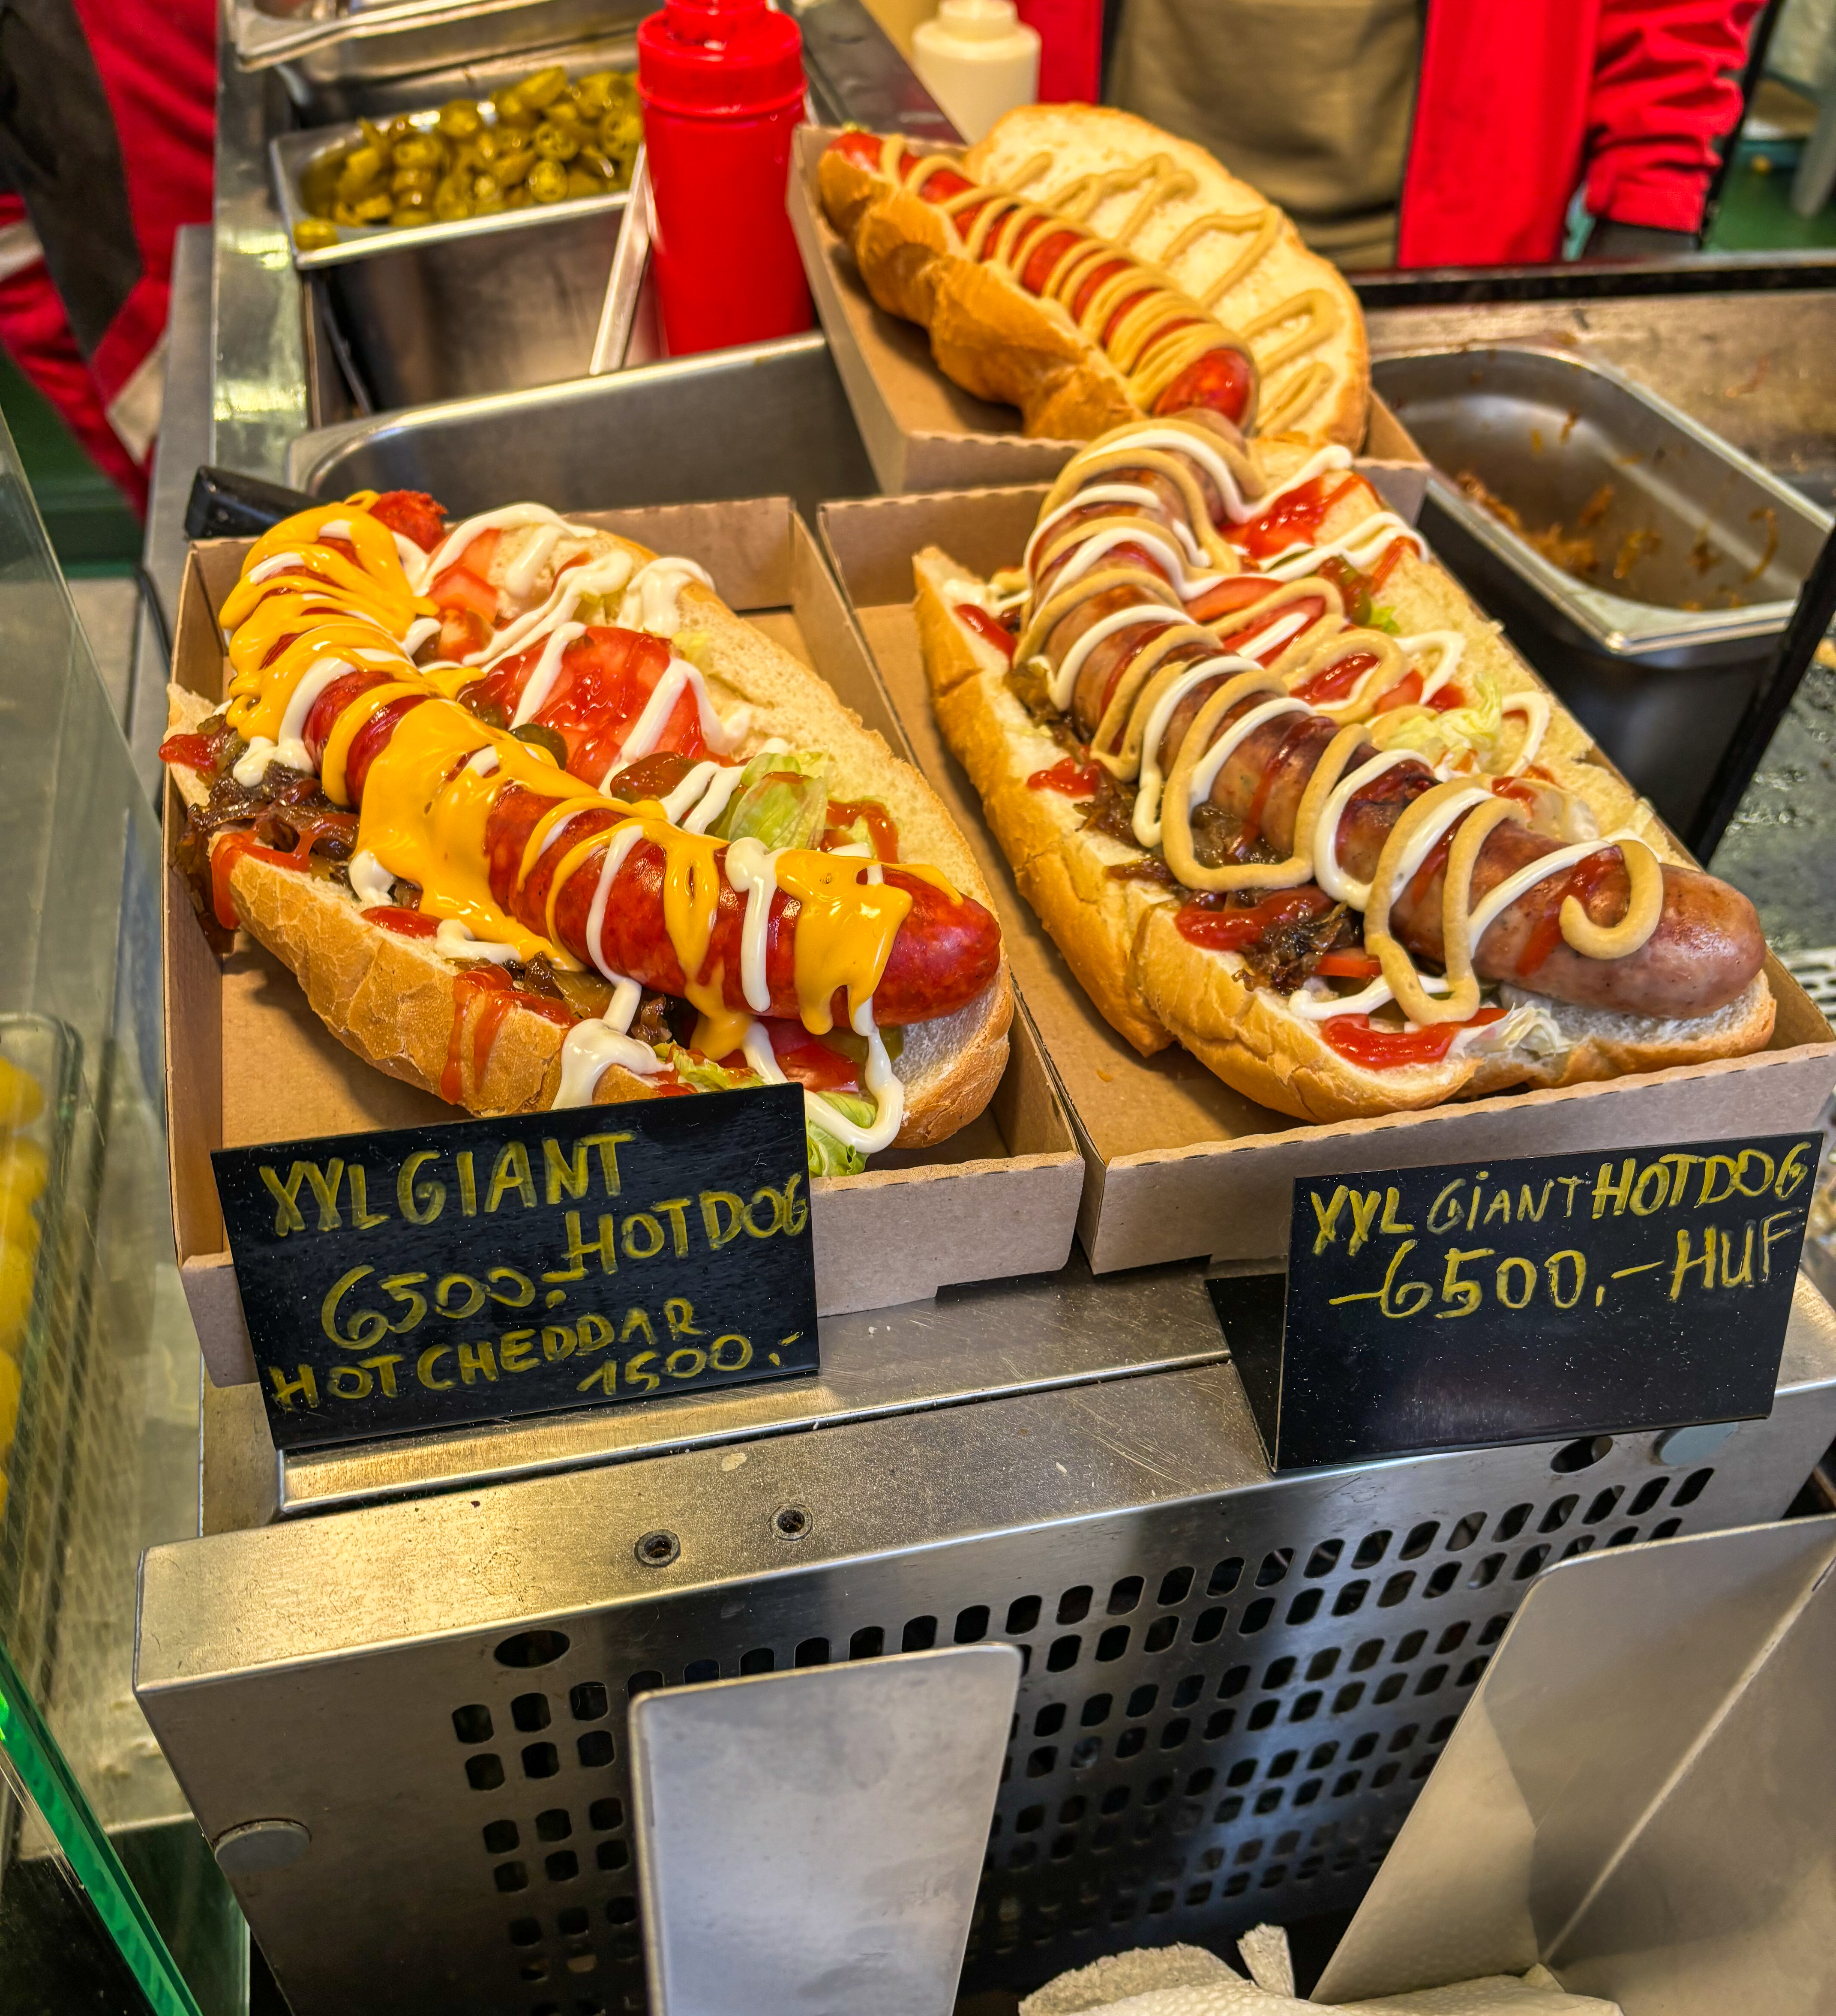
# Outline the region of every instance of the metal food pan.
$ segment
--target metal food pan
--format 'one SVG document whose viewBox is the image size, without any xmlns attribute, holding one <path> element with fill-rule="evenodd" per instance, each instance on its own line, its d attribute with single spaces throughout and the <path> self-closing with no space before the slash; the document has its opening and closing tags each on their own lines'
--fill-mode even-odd
<svg viewBox="0 0 1836 2016">
<path fill-rule="evenodd" d="M 612 509 L 789 494 L 808 518 L 823 500 L 873 494 L 877 484 L 826 342 L 816 333 L 649 365 L 595 377 L 343 423 L 301 435 L 288 452 L 288 481 L 321 496 L 340 496 L 360 487 L 424 488 L 459 516 L 531 496 L 559 509 Z"/>
<path fill-rule="evenodd" d="M 1830 521 L 1796 491 L 1683 413 L 1611 367 L 1552 348 L 1501 346 L 1406 353 L 1376 360 L 1373 378 L 1436 466 L 1420 523 L 1435 552 L 1508 628 L 1514 640 L 1672 827 L 1686 832 L 1728 738 L 1769 657 Z M 1535 530 L 1554 525 L 1592 537 L 1599 561 L 1592 578 L 1567 572 L 1457 487 L 1469 472 Z"/>
<path fill-rule="evenodd" d="M 310 217 L 300 195 L 303 175 L 322 157 L 361 139 L 361 125 L 354 120 L 332 127 L 309 128 L 283 135 L 271 141 L 269 150 L 277 198 L 296 268 L 304 272 L 313 272 L 394 254 L 426 250 L 460 237 L 483 237 L 549 227 L 584 218 L 622 213 L 629 199 L 626 189 L 477 218 L 401 227 L 340 225 L 337 244 L 304 250 L 293 242 L 295 228 Z M 439 109 L 434 106 L 407 115 L 418 131 L 432 131 L 438 123 Z M 482 99 L 478 106 L 488 126 L 495 128 L 495 107 Z"/>
<path fill-rule="evenodd" d="M 405 227 L 342 227 L 337 245 L 305 252 L 292 245 L 294 227 L 308 216 L 300 196 L 301 176 L 316 158 L 358 138 L 361 128 L 355 121 L 283 134 L 269 142 L 271 174 L 294 264 L 319 295 L 335 333 L 341 364 L 359 405 L 377 412 L 556 382 L 586 372 L 628 196 L 624 190 L 481 218 Z M 430 128 L 437 120 L 437 102 L 489 88 L 481 76 L 423 77 L 409 91 L 415 124 Z M 571 77 L 599 68 L 628 68 L 629 43 L 556 53 Z M 491 85 L 527 71 L 528 63 L 499 63 Z M 380 117 L 400 108 L 371 107 Z"/>
<path fill-rule="evenodd" d="M 302 106 L 319 106 L 320 116 L 344 116 L 362 108 L 352 100 L 385 81 L 527 54 L 599 34 L 621 23 L 628 29 L 648 8 L 644 3 L 609 6 L 605 0 L 405 0 L 380 5 L 350 0 L 232 0 L 229 29 L 239 67 L 250 70 L 276 67 L 290 95 Z M 326 103 L 342 96 L 345 101 L 332 112 Z"/>
</svg>

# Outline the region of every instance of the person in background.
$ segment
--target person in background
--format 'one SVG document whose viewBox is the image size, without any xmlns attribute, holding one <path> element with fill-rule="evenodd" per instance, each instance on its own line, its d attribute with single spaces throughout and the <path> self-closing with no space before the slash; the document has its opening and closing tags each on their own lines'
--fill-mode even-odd
<svg viewBox="0 0 1836 2016">
<path fill-rule="evenodd" d="M 149 463 L 159 423 L 173 241 L 178 226 L 211 218 L 216 76 L 214 0 L 0 0 L 0 343 L 139 512 L 145 513 Z"/>
<path fill-rule="evenodd" d="M 1347 268 L 1543 263 L 1560 258 L 1576 191 L 1593 222 L 1587 254 L 1612 257 L 1687 250 L 1695 244 L 1720 141 L 1741 119 L 1740 74 L 1761 0 L 1119 0 L 1108 101 L 1196 141 L 1290 212 L 1309 244 Z"/>
</svg>

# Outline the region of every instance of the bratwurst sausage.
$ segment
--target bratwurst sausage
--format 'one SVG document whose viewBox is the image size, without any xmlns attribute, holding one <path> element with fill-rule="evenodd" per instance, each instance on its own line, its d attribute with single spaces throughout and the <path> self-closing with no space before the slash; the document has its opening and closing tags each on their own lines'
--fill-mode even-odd
<svg viewBox="0 0 1836 2016">
<path fill-rule="evenodd" d="M 1664 866 L 1662 909 L 1656 928 L 1640 950 L 1614 959 L 1593 959 L 1572 950 L 1554 926 L 1565 895 L 1575 895 L 1593 923 L 1610 927 L 1626 913 L 1629 878 L 1618 855 L 1604 851 L 1584 877 L 1555 873 L 1533 886 L 1496 918 L 1475 949 L 1474 964 L 1481 978 L 1521 985 L 1561 1000 L 1656 1017 L 1694 1017 L 1712 1013 L 1741 996 L 1764 963 L 1765 945 L 1752 904 L 1728 885 L 1692 869 Z M 1055 673 L 1092 632 L 1135 610 L 1140 614 L 1085 644 L 1070 697 L 1070 712 L 1081 737 L 1092 739 L 1132 661 L 1193 614 L 1180 591 L 1192 585 L 1176 554 L 1170 567 L 1166 530 L 1185 516 L 1185 502 L 1155 470 L 1107 470 L 1103 481 L 1153 493 L 1154 503 L 1120 499 L 1068 512 L 1053 523 L 1049 556 L 1035 577 L 1034 607 L 1042 609 L 1077 560 L 1077 545 L 1058 546 L 1058 531 L 1093 520 L 1141 519 L 1142 536 L 1111 542 L 1089 572 L 1122 570 L 1129 578 L 1076 599 L 1042 639 L 1041 654 Z M 1237 823 L 1246 841 L 1262 840 L 1285 857 L 1294 846 L 1296 815 L 1309 779 L 1341 724 L 1321 714 L 1285 715 L 1251 731 L 1226 760 L 1210 791 L 1210 804 Z M 1267 617 L 1235 622 L 1235 614 L 1283 589 L 1283 582 L 1242 573 L 1225 581 L 1233 621 L 1221 643 L 1199 631 L 1157 652 L 1156 665 L 1194 664 L 1222 651 L 1267 663 L 1280 657 L 1326 618 L 1343 621 L 1339 589 L 1323 578 L 1299 582 Z M 1352 797 L 1338 823 L 1337 856 L 1349 876 L 1368 882 L 1385 842 L 1409 805 L 1438 781 L 1425 763 L 1409 759 L 1385 772 Z M 1395 898 L 1391 927 L 1412 953 L 1442 963 L 1442 846 Z M 1562 844 L 1509 823 L 1492 833 L 1478 855 L 1471 882 L 1471 905 L 1507 877 Z M 1161 774 L 1167 776 L 1201 706 L 1231 673 L 1225 669 L 1186 693 L 1169 716 L 1157 751 Z M 1226 713 L 1207 740 L 1215 743 L 1266 696 L 1250 696 Z M 1378 754 L 1365 743 L 1344 766 L 1346 775 Z"/>
<path fill-rule="evenodd" d="M 749 898 L 722 876 L 716 915 L 706 956 L 696 974 L 686 974 L 664 923 L 664 851 L 647 841 L 638 842 L 615 873 L 596 944 L 589 931 L 590 916 L 605 853 L 596 848 L 571 873 L 554 902 L 554 936 L 567 952 L 589 964 L 625 974 L 657 991 L 681 997 L 690 981 L 718 985 L 727 1006 L 744 1011 L 740 943 Z M 996 976 L 1000 954 L 999 926 L 985 907 L 891 864 L 883 869 L 884 887 L 911 899 L 873 996 L 875 1017 L 881 1024 L 898 1026 L 947 1015 L 969 1004 Z M 494 899 L 529 928 L 545 932 L 553 873 L 562 859 L 596 833 L 609 832 L 626 817 L 615 807 L 577 813 L 567 826 L 566 841 L 540 855 L 526 879 L 517 879 L 528 839 L 540 819 L 560 801 L 513 785 L 496 801 L 485 829 Z M 795 979 L 798 901 L 779 891 L 772 895 L 765 935 L 765 972 L 771 996 L 769 1015 L 795 1020 L 800 1013 Z M 838 1026 L 848 1022 L 846 997 L 839 989 L 830 1006 Z"/>
</svg>

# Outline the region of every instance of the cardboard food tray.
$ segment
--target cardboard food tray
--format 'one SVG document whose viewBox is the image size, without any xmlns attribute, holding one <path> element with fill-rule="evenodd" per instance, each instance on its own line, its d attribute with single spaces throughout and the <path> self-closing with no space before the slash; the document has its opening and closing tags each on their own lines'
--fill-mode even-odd
<svg viewBox="0 0 1836 2016">
<path fill-rule="evenodd" d="M 209 949 L 173 853 L 184 813 L 168 783 L 164 908 L 167 1092 L 175 1232 L 182 1280 L 212 1381 L 219 1386 L 252 1381 L 255 1373 L 209 1158 L 211 1150 L 275 1140 L 442 1124 L 458 1116 L 437 1097 L 387 1075 L 346 1051 L 313 1013 L 291 972 L 243 934 L 225 963 Z M 931 1150 L 889 1152 L 861 1175 L 812 1183 L 818 1309 L 825 1316 L 927 1298 L 942 1285 L 1056 1269 L 1069 1257 L 1083 1165 L 1034 1032 L 1017 1004 L 1008 1067 L 988 1112 L 948 1142 Z M 786 498 L 578 516 L 666 553 L 686 555 L 707 565 L 726 599 L 797 657 L 820 667 L 843 699 L 902 751 L 904 742 L 808 530 Z M 222 693 L 223 660 L 215 613 L 237 577 L 250 542 L 221 540 L 193 547 L 184 578 L 172 673 L 179 683 L 215 698 Z"/>
<path fill-rule="evenodd" d="M 816 164 L 837 129 L 808 127 L 798 128 L 788 206 L 819 318 L 881 490 L 889 494 L 1050 479 L 1082 444 L 1017 434 L 1017 409 L 979 400 L 947 379 L 932 358 L 927 331 L 878 308 L 865 290 L 851 255 L 824 218 L 816 193 Z M 1373 391 L 1363 452 L 1375 464 L 1396 466 L 1387 478 L 1371 471 L 1392 506 L 1412 520 L 1417 515 L 1427 473 L 1424 457 L 1394 413 Z"/>
<path fill-rule="evenodd" d="M 1070 1108 L 1089 1164 L 1078 1233 L 1096 1272 L 1206 1255 L 1221 1261 L 1266 1261 L 1285 1252 L 1292 1182 L 1337 1172 L 1797 1131 L 1815 1125 L 1836 1075 L 1836 1039 L 1821 1014 L 1773 956 L 1765 969 L 1779 1008 L 1772 1044 L 1756 1056 L 1565 1089 L 1504 1095 L 1418 1113 L 1323 1125 L 1297 1121 L 1244 1099 L 1176 1045 L 1145 1061 L 1099 1015 L 1027 903 L 981 818 L 976 793 L 945 745 L 931 711 L 912 606 L 911 555 L 932 543 L 981 576 L 1014 563 L 1039 515 L 1042 486 L 827 504 L 819 514 L 823 542 L 866 651 L 873 659 L 923 769 L 974 844 L 994 895 L 1015 975 Z"/>
</svg>

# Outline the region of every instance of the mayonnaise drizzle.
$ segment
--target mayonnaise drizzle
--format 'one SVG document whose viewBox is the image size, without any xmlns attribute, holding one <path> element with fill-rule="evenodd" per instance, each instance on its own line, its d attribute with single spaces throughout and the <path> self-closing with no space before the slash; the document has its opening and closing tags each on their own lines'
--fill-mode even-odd
<svg viewBox="0 0 1836 2016">
<path fill-rule="evenodd" d="M 393 905 L 394 877 L 371 851 L 363 851 L 353 854 L 347 869 L 350 886 L 360 909 Z"/>
<path fill-rule="evenodd" d="M 1058 670 L 1052 675 L 1049 689 L 1053 704 L 1062 711 L 1068 709 L 1082 665 L 1097 644 L 1107 638 L 1136 625 L 1151 621 L 1162 626 L 1183 622 L 1183 613 L 1160 603 L 1134 604 L 1104 617 L 1085 631 L 1073 643 Z"/>
<path fill-rule="evenodd" d="M 1337 855 L 1337 835 L 1343 814 L 1353 796 L 1386 771 L 1405 761 L 1420 760 L 1404 749 L 1383 752 L 1341 779 L 1327 799 L 1315 830 L 1313 848 L 1315 879 L 1328 896 L 1362 910 L 1369 904 L 1370 884 L 1348 876 L 1340 865 Z"/>
<path fill-rule="evenodd" d="M 639 983 L 612 969 L 605 963 L 601 939 L 610 894 L 615 877 L 643 831 L 635 822 L 612 830 L 589 910 L 585 943 L 595 967 L 613 986 L 613 999 L 603 1017 L 585 1019 L 571 1029 L 563 1043 L 561 1080 L 553 1103 L 557 1107 L 591 1103 L 605 1070 L 616 1064 L 639 1076 L 657 1075 L 666 1067 L 651 1046 L 628 1034 L 643 997 Z"/>
<path fill-rule="evenodd" d="M 608 596 L 621 592 L 632 576 L 633 562 L 628 555 L 618 551 L 594 562 L 569 569 L 559 577 L 545 602 L 514 619 L 478 651 L 465 656 L 463 664 L 484 664 L 488 671 L 571 617 L 581 601 L 588 596 Z"/>
<path fill-rule="evenodd" d="M 1056 593 L 1089 572 L 1102 555 L 1125 545 L 1138 545 L 1158 556 L 1168 569 L 1175 591 L 1187 601 L 1226 577 L 1213 572 L 1186 574 L 1184 556 L 1169 537 L 1150 521 L 1133 519 L 1105 526 L 1092 526 L 1092 536 L 1081 542 L 1068 562 L 1053 578 L 1052 592 Z"/>
<path fill-rule="evenodd" d="M 1291 697 L 1276 697 L 1255 707 L 1237 718 L 1208 749 L 1193 769 L 1189 783 L 1188 808 L 1195 808 L 1208 797 L 1226 761 L 1249 735 L 1267 722 L 1287 714 L 1312 712 L 1304 703 Z"/>
<path fill-rule="evenodd" d="M 747 894 L 747 907 L 741 933 L 740 971 L 742 992 L 748 1006 L 758 1015 L 768 1013 L 772 1003 L 767 969 L 767 934 L 772 899 L 777 893 L 776 853 L 768 851 L 756 837 L 745 837 L 730 844 L 725 859 L 725 874 L 734 887 Z"/>
<path fill-rule="evenodd" d="M 1185 669 L 1169 684 L 1151 711 L 1143 734 L 1140 761 L 1139 785 L 1132 808 L 1132 827 L 1138 843 L 1147 849 L 1159 844 L 1161 838 L 1161 800 L 1165 783 L 1159 759 L 1161 746 L 1177 706 L 1197 686 L 1212 679 L 1258 669 L 1253 661 L 1229 653 L 1200 660 Z"/>
<path fill-rule="evenodd" d="M 842 1143 L 864 1154 L 878 1153 L 892 1144 L 903 1121 L 904 1090 L 875 1024 L 870 999 L 862 1003 L 851 1020 L 855 1031 L 867 1039 L 868 1057 L 862 1078 L 863 1089 L 877 1103 L 876 1118 L 871 1126 L 863 1127 L 844 1114 L 824 1095 L 805 1088 L 805 1119 Z M 773 1053 L 767 1031 L 756 1020 L 750 1025 L 743 1044 L 743 1053 L 754 1071 L 769 1083 L 780 1084 L 788 1082 Z"/>
<path fill-rule="evenodd" d="M 1406 538 L 1423 556 L 1427 553 L 1426 541 L 1407 521 L 1392 512 L 1375 513 L 1340 538 L 1315 545 L 1300 542 L 1276 556 L 1257 563 L 1257 571 L 1285 582 L 1316 574 L 1322 562 L 1330 557 L 1341 556 L 1361 572 L 1368 570 L 1394 538 Z"/>
<path fill-rule="evenodd" d="M 477 938 L 463 923 L 452 918 L 440 920 L 433 941 L 435 951 L 451 960 L 483 959 L 500 966 L 511 963 L 517 957 L 517 948 L 508 944 Z"/>
<path fill-rule="evenodd" d="M 617 621 L 621 627 L 640 629 L 664 637 L 673 636 L 680 626 L 679 597 L 682 588 L 691 579 L 712 589 L 712 577 L 699 564 L 684 557 L 664 556 L 648 561 L 632 577 L 620 606 Z"/>
<path fill-rule="evenodd" d="M 1031 573 L 1036 548 L 1045 535 L 1071 512 L 1096 502 L 1133 503 L 1157 509 L 1161 501 L 1154 491 L 1143 486 L 1123 484 L 1094 484 L 1079 491 L 1072 499 L 1042 516 L 1029 536 L 1022 558 L 1022 570 Z M 1193 565 L 1202 566 L 1204 557 L 1203 550 L 1182 518 L 1175 520 L 1172 529 L 1180 539 Z M 985 593 L 985 584 L 972 589 L 966 584 L 966 596 Z"/>
<path fill-rule="evenodd" d="M 525 681 L 511 724 L 513 729 L 533 720 L 548 697 L 560 671 L 562 658 L 568 643 L 585 634 L 586 625 L 569 621 L 557 625 L 549 634 L 540 656 Z"/>
<path fill-rule="evenodd" d="M 465 553 L 475 540 L 490 530 L 506 531 L 535 524 L 552 529 L 555 535 L 542 549 L 542 560 L 530 570 L 523 586 L 511 592 L 518 594 L 529 593 L 543 563 L 561 536 L 570 535 L 585 540 L 593 536 L 590 527 L 571 524 L 546 506 L 525 502 L 506 506 L 466 519 L 452 530 L 430 554 L 423 556 L 416 550 L 416 567 L 408 569 L 409 580 L 418 592 L 423 592 Z M 511 586 L 508 574 L 504 585 Z"/>
</svg>

